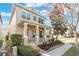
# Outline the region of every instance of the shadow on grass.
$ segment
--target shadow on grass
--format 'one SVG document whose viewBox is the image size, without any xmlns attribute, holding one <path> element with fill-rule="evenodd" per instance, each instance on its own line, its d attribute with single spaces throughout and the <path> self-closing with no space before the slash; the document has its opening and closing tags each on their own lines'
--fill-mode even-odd
<svg viewBox="0 0 79 59">
<path fill-rule="evenodd" d="M 62 56 L 79 56 L 79 54 L 76 49 L 76 46 L 74 45 Z"/>
</svg>

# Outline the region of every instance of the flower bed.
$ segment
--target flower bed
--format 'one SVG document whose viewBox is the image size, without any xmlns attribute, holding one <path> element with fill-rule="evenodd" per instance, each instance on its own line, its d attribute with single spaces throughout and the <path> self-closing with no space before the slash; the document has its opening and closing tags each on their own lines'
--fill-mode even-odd
<svg viewBox="0 0 79 59">
<path fill-rule="evenodd" d="M 48 44 L 43 43 L 43 44 L 37 46 L 44 50 L 48 50 L 53 44 L 52 43 L 48 43 Z"/>
<path fill-rule="evenodd" d="M 58 40 L 54 42 L 44 43 L 40 45 L 38 45 L 38 47 L 44 50 L 47 50 L 55 45 L 62 44 L 63 44 L 63 42 L 59 40 Z"/>
</svg>

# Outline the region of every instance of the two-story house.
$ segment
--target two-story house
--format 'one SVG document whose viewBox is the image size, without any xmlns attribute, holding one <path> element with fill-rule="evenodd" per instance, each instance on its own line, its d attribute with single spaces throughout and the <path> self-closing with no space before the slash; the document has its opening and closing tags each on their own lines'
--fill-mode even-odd
<svg viewBox="0 0 79 59">
<path fill-rule="evenodd" d="M 44 23 L 45 17 L 43 16 L 35 10 L 33 8 L 29 7 L 25 7 L 21 6 L 18 4 L 14 4 L 12 11 L 12 12 L 9 23 L 10 27 L 9 33 L 10 35 L 13 34 L 22 34 L 24 38 L 24 44 L 25 46 L 31 44 L 29 43 L 40 44 L 44 41 L 49 39 L 46 38 L 46 30 L 47 26 L 44 25 Z M 49 37 L 51 40 L 51 31 L 50 33 L 50 37 Z M 50 31 L 52 30 L 50 29 L 49 29 Z"/>
</svg>

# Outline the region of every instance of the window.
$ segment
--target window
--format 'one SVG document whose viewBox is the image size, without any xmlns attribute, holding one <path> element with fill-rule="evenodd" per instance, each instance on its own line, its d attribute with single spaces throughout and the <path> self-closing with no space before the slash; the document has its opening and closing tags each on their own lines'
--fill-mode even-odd
<svg viewBox="0 0 79 59">
<path fill-rule="evenodd" d="M 37 17 L 36 19 L 36 16 L 33 16 L 33 21 L 36 21 Z"/>
<path fill-rule="evenodd" d="M 25 19 L 26 19 L 26 12 L 23 11 L 22 14 L 22 18 Z"/>
<path fill-rule="evenodd" d="M 43 19 L 39 18 L 39 23 L 43 24 Z"/>
<path fill-rule="evenodd" d="M 27 20 L 30 20 L 30 15 L 31 14 L 27 13 Z"/>
</svg>

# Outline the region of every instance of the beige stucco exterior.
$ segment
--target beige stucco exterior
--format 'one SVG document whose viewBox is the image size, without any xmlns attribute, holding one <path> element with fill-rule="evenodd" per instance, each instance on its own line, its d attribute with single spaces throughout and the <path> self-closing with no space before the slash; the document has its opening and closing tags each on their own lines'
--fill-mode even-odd
<svg viewBox="0 0 79 59">
<path fill-rule="evenodd" d="M 13 11 L 12 11 L 12 14 L 10 18 L 9 25 L 10 25 L 9 34 L 11 35 L 11 34 L 22 34 L 24 38 L 24 45 L 29 45 L 29 43 L 40 44 L 43 43 L 43 41 L 44 41 L 49 39 L 46 38 L 46 32 L 48 32 L 46 31 L 47 26 L 44 25 L 44 24 L 38 23 L 39 20 L 37 19 L 40 18 L 43 19 L 43 22 L 45 20 L 45 17 L 41 15 L 38 13 L 34 9 L 31 8 L 23 7 L 17 4 L 14 4 L 14 6 L 13 6 Z M 30 16 L 30 20 L 24 19 L 22 18 L 22 11 L 28 12 L 27 13 L 30 13 L 31 16 Z M 35 16 L 37 17 L 36 21 L 33 21 L 33 17 L 32 16 L 34 15 Z M 50 30 L 49 32 L 50 36 L 51 36 L 51 32 L 50 31 L 52 30 L 49 28 L 49 30 Z M 51 39 L 51 37 L 48 38 Z M 36 35 L 34 36 L 34 35 Z M 42 36 L 40 37 L 40 36 Z M 40 34 L 41 34 L 41 35 Z M 43 37 L 42 37 L 43 36 Z"/>
</svg>

